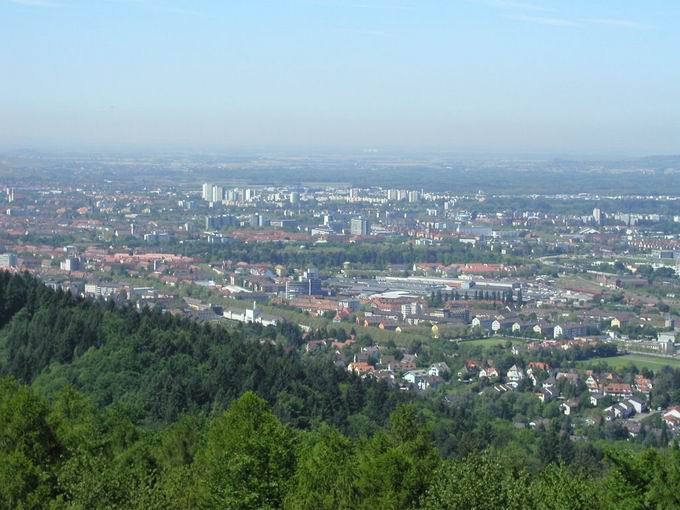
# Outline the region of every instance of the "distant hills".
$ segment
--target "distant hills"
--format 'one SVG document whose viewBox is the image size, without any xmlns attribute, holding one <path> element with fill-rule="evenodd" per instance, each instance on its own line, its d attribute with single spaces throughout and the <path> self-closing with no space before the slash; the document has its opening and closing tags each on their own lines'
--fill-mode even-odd
<svg viewBox="0 0 680 510">
<path fill-rule="evenodd" d="M 639 158 L 590 160 L 511 158 L 465 158 L 438 154 L 411 156 L 388 155 L 380 153 L 300 156 L 272 155 L 235 156 L 212 154 L 178 155 L 152 155 L 70 154 L 56 155 L 23 152 L 6 155 L 0 165 L 2 175 L 16 179 L 16 183 L 42 181 L 49 182 L 53 180 L 100 184 L 105 179 L 136 185 L 140 183 L 194 186 L 203 180 L 242 185 L 327 185 L 369 187 L 396 187 L 472 194 L 480 190 L 493 194 L 553 194 L 557 193 L 646 194 L 680 194 L 680 155 L 656 155 Z"/>
</svg>

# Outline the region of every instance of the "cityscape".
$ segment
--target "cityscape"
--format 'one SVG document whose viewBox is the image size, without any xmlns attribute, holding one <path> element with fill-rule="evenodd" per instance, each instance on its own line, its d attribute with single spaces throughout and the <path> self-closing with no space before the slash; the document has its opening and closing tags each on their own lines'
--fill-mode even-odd
<svg viewBox="0 0 680 510">
<path fill-rule="evenodd" d="M 124 303 L 233 328 L 236 322 L 273 326 L 285 322 L 296 323 L 307 340 L 298 348 L 303 356 L 329 357 L 336 365 L 363 378 L 376 379 L 403 391 L 430 392 L 453 400 L 463 392 L 522 391 L 559 410 L 586 428 L 603 419 L 626 427 L 633 438 L 640 434 L 643 419 L 675 431 L 679 413 L 669 400 L 657 401 L 649 413 L 654 377 L 645 377 L 645 387 L 638 385 L 639 369 L 680 363 L 675 353 L 680 297 L 680 200 L 675 196 L 622 196 L 594 194 L 495 195 L 493 188 L 472 193 L 343 185 L 234 185 L 212 182 L 125 186 L 122 181 L 78 186 L 53 182 L 29 187 L 19 178 L 5 183 L 1 266 L 6 270 L 36 274 L 49 287 L 80 296 Z M 536 409 L 523 425 L 542 419 L 546 411 Z M 556 356 L 569 362 L 553 367 L 543 360 Z M 513 361 L 512 366 L 499 365 L 493 354 Z"/>
<path fill-rule="evenodd" d="M 675 63 L 680 45 L 680 5 L 666 0 L 641 2 L 528 0 L 305 0 L 228 2 L 172 0 L 0 0 L 0 421 L 0 510 L 500 510 L 667 510 L 680 508 L 680 73 Z"/>
</svg>

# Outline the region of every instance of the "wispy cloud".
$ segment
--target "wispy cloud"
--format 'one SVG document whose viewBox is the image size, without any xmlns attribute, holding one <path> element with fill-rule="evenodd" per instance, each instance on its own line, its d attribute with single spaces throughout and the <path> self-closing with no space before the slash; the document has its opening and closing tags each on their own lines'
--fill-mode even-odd
<svg viewBox="0 0 680 510">
<path fill-rule="evenodd" d="M 539 4 L 512 0 L 466 0 L 470 2 L 500 9 L 505 9 L 548 12 L 553 11 L 553 9 L 547 7 Z"/>
<path fill-rule="evenodd" d="M 105 0 L 111 3 L 124 4 L 137 8 L 146 9 L 150 11 L 159 12 L 184 16 L 192 16 L 192 17 L 207 16 L 206 12 L 188 7 L 184 7 L 170 4 L 169 2 L 161 0 Z"/>
<path fill-rule="evenodd" d="M 643 29 L 650 28 L 648 25 L 632 20 L 613 18 L 581 18 L 575 19 L 562 17 L 558 15 L 556 10 L 545 6 L 539 3 L 528 2 L 521 0 L 463 0 L 467 2 L 499 9 L 507 11 L 534 11 L 526 14 L 516 14 L 505 16 L 509 19 L 522 22 L 538 24 L 546 26 L 580 28 L 590 25 L 626 29 Z"/>
<path fill-rule="evenodd" d="M 616 28 L 633 29 L 639 30 L 646 29 L 650 28 L 650 26 L 636 21 L 621 19 L 599 18 L 592 18 L 584 20 L 588 24 L 596 25 L 600 25 L 612 27 Z"/>
<path fill-rule="evenodd" d="M 343 7 L 361 9 L 390 10 L 413 10 L 413 6 L 405 3 L 393 3 L 373 2 L 347 2 L 339 0 L 310 0 L 306 3 L 311 4 L 324 6 Z"/>
<path fill-rule="evenodd" d="M 511 20 L 556 27 L 581 27 L 584 25 L 578 22 L 563 18 L 531 16 L 516 15 L 507 17 Z"/>
<path fill-rule="evenodd" d="M 62 5 L 58 3 L 50 0 L 5 0 L 6 3 L 17 5 L 33 7 L 57 7 Z"/>
</svg>

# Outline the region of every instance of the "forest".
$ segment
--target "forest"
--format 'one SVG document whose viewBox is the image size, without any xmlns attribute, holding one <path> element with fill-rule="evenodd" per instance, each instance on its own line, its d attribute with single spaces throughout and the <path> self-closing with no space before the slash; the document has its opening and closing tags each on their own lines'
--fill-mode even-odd
<svg viewBox="0 0 680 510">
<path fill-rule="evenodd" d="M 680 503 L 680 451 L 675 444 L 634 444 L 606 437 L 575 441 L 568 435 L 568 420 L 531 430 L 514 428 L 504 417 L 512 411 L 507 400 L 469 396 L 454 404 L 418 397 L 349 374 L 326 360 L 301 356 L 302 333 L 292 324 L 263 328 L 251 325 L 233 329 L 197 323 L 161 312 L 78 298 L 49 288 L 28 274 L 0 274 L 0 508 L 71 508 L 383 509 L 614 508 L 677 508 Z"/>
</svg>

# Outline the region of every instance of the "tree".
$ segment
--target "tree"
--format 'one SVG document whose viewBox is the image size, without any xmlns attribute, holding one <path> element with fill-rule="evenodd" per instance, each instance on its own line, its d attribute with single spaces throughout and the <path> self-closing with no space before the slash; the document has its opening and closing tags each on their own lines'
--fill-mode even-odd
<svg viewBox="0 0 680 510">
<path fill-rule="evenodd" d="M 358 453 L 357 465 L 360 505 L 356 508 L 365 509 L 381 508 L 387 510 L 409 509 L 415 506 L 427 488 L 431 475 L 439 464 L 439 459 L 431 441 L 429 428 L 425 426 L 421 417 L 413 405 L 402 405 L 395 410 L 390 417 L 389 431 L 376 433 L 372 438 L 361 443 L 357 449 Z"/>
<path fill-rule="evenodd" d="M 246 392 L 230 406 L 223 416 L 214 420 L 209 429 L 205 449 L 199 453 L 197 461 L 198 472 L 202 473 L 199 499 L 202 506 L 243 510 L 281 507 L 295 468 L 294 444 L 295 440 L 294 433 L 280 422 L 269 410 L 265 401 L 251 392 Z"/>
<path fill-rule="evenodd" d="M 539 510 L 590 510 L 602 508 L 598 484 L 584 475 L 569 469 L 563 465 L 551 465 L 532 481 L 529 490 L 531 503 L 530 507 Z"/>
<path fill-rule="evenodd" d="M 302 445 L 297 468 L 290 492 L 285 500 L 284 508 L 294 510 L 351 510 L 358 507 L 359 502 L 356 481 L 356 472 L 354 466 L 354 452 L 352 443 L 336 431 L 324 426 L 320 431 L 308 433 Z"/>
<path fill-rule="evenodd" d="M 56 494 L 56 475 L 57 463 L 62 450 L 52 427 L 48 422 L 48 406 L 29 387 L 20 385 L 11 379 L 1 379 L 0 384 L 0 506 L 4 508 L 34 509 L 47 507 L 47 502 Z"/>
<path fill-rule="evenodd" d="M 446 461 L 434 475 L 431 483 L 422 500 L 421 510 L 475 510 L 520 509 L 529 508 L 526 493 L 529 484 L 527 474 L 507 460 L 490 451 L 472 454 L 462 460 Z"/>
</svg>

